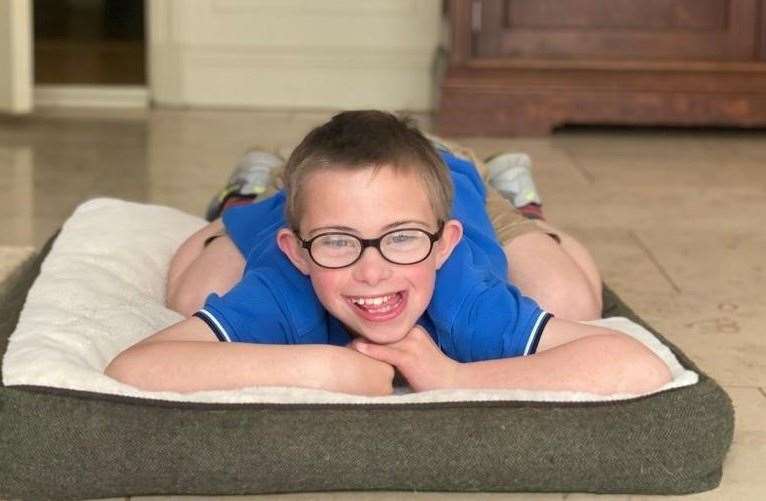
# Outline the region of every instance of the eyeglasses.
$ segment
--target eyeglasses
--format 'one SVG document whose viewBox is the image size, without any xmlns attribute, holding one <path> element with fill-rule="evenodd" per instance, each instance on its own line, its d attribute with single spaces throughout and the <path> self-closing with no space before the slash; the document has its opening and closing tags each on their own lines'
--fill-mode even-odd
<svg viewBox="0 0 766 501">
<path fill-rule="evenodd" d="M 359 260 L 367 247 L 376 248 L 384 259 L 394 264 L 407 265 L 415 264 L 423 261 L 430 255 L 434 243 L 441 238 L 445 222 L 440 222 L 436 233 L 430 233 L 424 230 L 415 228 L 404 228 L 390 231 L 375 239 L 363 239 L 351 234 L 335 232 L 322 233 L 308 240 L 304 240 L 295 233 L 303 248 L 307 249 L 312 260 L 318 265 L 325 268 L 335 269 L 350 266 Z"/>
</svg>

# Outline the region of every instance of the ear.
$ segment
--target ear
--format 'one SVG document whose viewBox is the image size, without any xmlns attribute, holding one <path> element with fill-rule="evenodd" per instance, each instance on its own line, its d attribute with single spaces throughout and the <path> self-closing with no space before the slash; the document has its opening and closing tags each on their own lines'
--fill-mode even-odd
<svg viewBox="0 0 766 501">
<path fill-rule="evenodd" d="M 458 220 L 452 219 L 445 222 L 441 238 L 435 243 L 436 268 L 439 269 L 449 257 L 454 249 L 460 241 L 463 235 L 463 228 L 461 223 Z"/>
<path fill-rule="evenodd" d="M 301 246 L 294 232 L 286 228 L 281 228 L 277 234 L 277 243 L 279 248 L 299 271 L 305 275 L 309 275 L 309 265 L 308 258 L 304 250 Z"/>
</svg>

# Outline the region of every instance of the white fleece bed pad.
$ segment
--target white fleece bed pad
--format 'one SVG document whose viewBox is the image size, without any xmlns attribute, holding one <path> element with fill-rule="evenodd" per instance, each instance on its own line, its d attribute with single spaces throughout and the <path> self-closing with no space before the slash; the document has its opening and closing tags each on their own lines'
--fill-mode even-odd
<svg viewBox="0 0 766 501">
<path fill-rule="evenodd" d="M 384 403 L 393 404 L 468 401 L 595 401 L 628 399 L 638 396 L 623 394 L 604 396 L 585 393 L 517 390 L 439 390 L 415 393 L 400 388 L 393 396 L 367 397 L 289 387 L 251 387 L 235 390 L 183 393 L 141 391 L 105 376 L 102 371 L 116 355 L 138 341 L 182 319 L 181 315 L 164 307 L 166 272 L 175 249 L 192 233 L 206 224 L 204 220 L 172 208 L 101 198 L 82 203 L 65 223 L 30 290 L 16 328 L 11 336 L 3 361 L 3 381 L 6 386 L 25 385 L 49 387 L 161 400 L 218 403 Z M 667 363 L 674 379 L 658 391 L 695 384 L 698 380 L 697 374 L 682 367 L 669 349 L 647 330 L 626 318 L 614 317 L 592 323 L 624 332 L 643 342 Z"/>
</svg>

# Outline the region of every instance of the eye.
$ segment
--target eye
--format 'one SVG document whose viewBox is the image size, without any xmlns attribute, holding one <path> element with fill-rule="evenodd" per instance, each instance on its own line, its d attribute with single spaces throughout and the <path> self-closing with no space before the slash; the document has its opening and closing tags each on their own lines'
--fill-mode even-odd
<svg viewBox="0 0 766 501">
<path fill-rule="evenodd" d="M 396 233 L 390 236 L 390 241 L 393 243 L 405 243 L 410 242 L 417 239 L 417 235 L 412 234 L 407 232 L 399 232 L 401 233 Z"/>
<path fill-rule="evenodd" d="M 418 230 L 404 230 L 391 233 L 386 236 L 384 240 L 384 245 L 399 248 L 406 248 L 410 246 L 418 244 L 426 238 L 426 235 L 422 232 Z"/>
<path fill-rule="evenodd" d="M 347 236 L 339 235 L 328 235 L 318 239 L 316 243 L 322 247 L 328 249 L 333 249 L 337 250 L 351 248 L 358 246 L 358 244 L 356 240 Z"/>
</svg>

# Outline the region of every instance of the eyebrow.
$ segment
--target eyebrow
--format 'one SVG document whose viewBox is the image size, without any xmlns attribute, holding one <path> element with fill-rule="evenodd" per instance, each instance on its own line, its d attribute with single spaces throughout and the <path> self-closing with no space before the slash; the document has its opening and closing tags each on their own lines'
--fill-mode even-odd
<svg viewBox="0 0 766 501">
<path fill-rule="evenodd" d="M 356 229 L 351 227 L 339 225 L 331 225 L 329 226 L 324 226 L 313 229 L 309 231 L 309 235 L 311 235 L 321 231 L 336 231 L 357 234 L 361 233 Z M 428 223 L 418 220 L 401 220 L 388 224 L 381 228 L 381 233 L 384 233 L 392 229 L 403 225 L 414 224 L 429 227 Z"/>
</svg>

